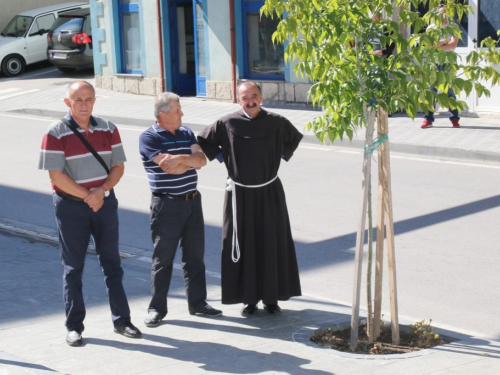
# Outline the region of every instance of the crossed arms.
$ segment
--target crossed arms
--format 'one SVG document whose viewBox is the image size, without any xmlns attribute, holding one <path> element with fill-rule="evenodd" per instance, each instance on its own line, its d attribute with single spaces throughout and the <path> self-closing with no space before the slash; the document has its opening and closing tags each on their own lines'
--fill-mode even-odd
<svg viewBox="0 0 500 375">
<path fill-rule="evenodd" d="M 163 171 L 170 174 L 180 174 L 184 173 L 191 168 L 199 169 L 206 165 L 206 158 L 204 152 L 198 144 L 194 144 L 190 146 L 192 153 L 188 154 L 173 155 L 166 153 L 161 153 L 154 158 L 153 161 L 158 164 Z"/>
</svg>

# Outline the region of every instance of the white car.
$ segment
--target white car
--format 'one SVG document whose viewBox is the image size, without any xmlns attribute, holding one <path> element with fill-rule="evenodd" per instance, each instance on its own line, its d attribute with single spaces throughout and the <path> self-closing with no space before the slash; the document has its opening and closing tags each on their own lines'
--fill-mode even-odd
<svg viewBox="0 0 500 375">
<path fill-rule="evenodd" d="M 32 64 L 40 61 L 47 60 L 47 39 L 46 35 L 60 12 L 90 7 L 88 2 L 70 2 L 61 4 L 44 7 L 20 13 L 13 18 L 1 33 L 0 40 L 0 70 L 7 76 L 16 76 L 22 74 L 26 65 Z"/>
</svg>

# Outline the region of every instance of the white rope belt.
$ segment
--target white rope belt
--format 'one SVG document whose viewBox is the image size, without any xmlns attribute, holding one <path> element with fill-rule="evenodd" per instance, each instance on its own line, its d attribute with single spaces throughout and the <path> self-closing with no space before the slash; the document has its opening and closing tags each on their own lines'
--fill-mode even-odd
<svg viewBox="0 0 500 375">
<path fill-rule="evenodd" d="M 232 247 L 232 251 L 231 256 L 234 263 L 238 262 L 240 258 L 240 250 L 237 232 L 237 222 L 236 199 L 236 189 L 235 185 L 248 188 L 259 188 L 270 184 L 276 180 L 278 177 L 277 175 L 273 179 L 263 184 L 257 185 L 245 185 L 234 181 L 230 178 L 227 179 L 227 185 L 226 190 L 232 192 L 232 212 L 233 226 Z"/>
</svg>

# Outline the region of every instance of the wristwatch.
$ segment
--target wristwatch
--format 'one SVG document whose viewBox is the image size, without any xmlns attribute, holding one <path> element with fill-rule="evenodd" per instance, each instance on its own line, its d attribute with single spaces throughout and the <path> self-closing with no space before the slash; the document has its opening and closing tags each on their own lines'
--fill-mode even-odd
<svg viewBox="0 0 500 375">
<path fill-rule="evenodd" d="M 100 186 L 103 188 L 104 195 L 104 199 L 105 198 L 109 197 L 110 193 L 110 191 L 106 189 L 107 188 L 103 186 L 105 185 Z"/>
</svg>

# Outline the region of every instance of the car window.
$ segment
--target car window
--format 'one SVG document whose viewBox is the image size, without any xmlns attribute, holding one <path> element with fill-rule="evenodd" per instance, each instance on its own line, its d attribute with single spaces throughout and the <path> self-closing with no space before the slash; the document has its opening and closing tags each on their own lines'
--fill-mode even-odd
<svg viewBox="0 0 500 375">
<path fill-rule="evenodd" d="M 24 36 L 26 31 L 29 27 L 34 17 L 22 16 L 15 16 L 4 29 L 0 35 L 14 37 L 20 37 Z"/>
<path fill-rule="evenodd" d="M 41 16 L 35 19 L 35 20 L 31 29 L 30 28 L 30 32 L 29 36 L 39 35 L 40 31 L 42 31 L 42 33 L 46 33 L 48 31 L 55 20 L 55 16 L 52 14 L 46 14 L 48 15 Z"/>
<path fill-rule="evenodd" d="M 67 31 L 65 32 L 77 31 L 79 32 L 82 28 L 82 26 L 83 18 L 77 17 L 78 18 L 66 17 L 59 17 L 55 23 L 52 27 L 53 31 L 56 32 Z"/>
</svg>

